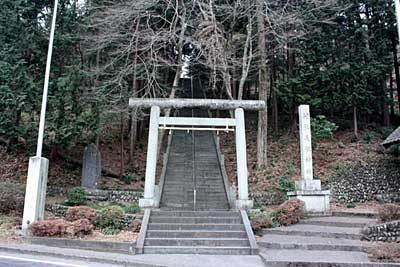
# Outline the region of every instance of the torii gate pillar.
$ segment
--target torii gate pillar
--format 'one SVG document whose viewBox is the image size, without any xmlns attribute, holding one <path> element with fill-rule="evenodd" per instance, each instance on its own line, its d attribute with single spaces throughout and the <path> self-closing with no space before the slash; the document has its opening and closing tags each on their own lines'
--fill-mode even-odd
<svg viewBox="0 0 400 267">
<path fill-rule="evenodd" d="M 246 139 L 245 130 L 244 111 L 241 107 L 235 110 L 236 129 L 235 134 L 236 132 L 236 145 L 237 167 L 238 189 L 238 199 L 236 202 L 236 207 L 239 209 L 247 209 L 253 207 L 253 201 L 249 200 L 248 193 L 248 177 L 247 162 Z"/>
</svg>

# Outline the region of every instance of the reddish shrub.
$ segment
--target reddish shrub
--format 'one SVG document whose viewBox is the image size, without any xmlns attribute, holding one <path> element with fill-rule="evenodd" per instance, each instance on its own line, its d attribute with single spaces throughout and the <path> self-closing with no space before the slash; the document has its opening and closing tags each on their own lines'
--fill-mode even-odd
<svg viewBox="0 0 400 267">
<path fill-rule="evenodd" d="M 38 236 L 42 237 L 47 236 L 52 237 L 56 236 L 57 237 L 69 236 L 84 235 L 90 234 L 93 228 L 93 226 L 88 219 L 80 219 L 73 222 L 70 222 L 63 219 L 53 219 L 51 220 L 47 220 L 39 221 L 32 223 L 31 227 L 31 231 L 34 236 Z"/>
<path fill-rule="evenodd" d="M 277 210 L 274 211 L 273 215 L 274 219 L 278 224 L 286 226 L 298 223 L 300 219 L 304 217 L 304 202 L 300 200 L 296 199 L 292 199 L 285 202 L 279 206 Z"/>
<path fill-rule="evenodd" d="M 54 220 L 48 220 L 38 221 L 31 224 L 31 230 L 33 235 L 36 236 L 62 236 L 74 234 L 74 232 L 73 227 L 71 223 L 63 219 L 56 219 Z"/>
<path fill-rule="evenodd" d="M 65 216 L 68 221 L 74 221 L 82 219 L 87 219 L 90 223 L 94 223 L 96 219 L 96 211 L 93 209 L 89 207 L 85 206 L 75 206 L 77 207 L 72 207 L 68 209 Z"/>
<path fill-rule="evenodd" d="M 93 229 L 93 226 L 91 222 L 87 219 L 80 219 L 73 222 L 72 223 L 74 230 L 74 235 L 87 235 L 91 233 Z"/>
<path fill-rule="evenodd" d="M 250 222 L 251 220 L 251 225 L 254 232 L 259 233 L 262 229 L 267 228 L 272 228 L 273 226 L 273 222 L 269 215 L 265 213 L 260 213 L 251 217 Z"/>
<path fill-rule="evenodd" d="M 378 210 L 378 215 L 381 221 L 384 222 L 399 220 L 400 220 L 400 205 L 392 204 L 383 204 L 385 205 L 381 205 Z"/>
</svg>

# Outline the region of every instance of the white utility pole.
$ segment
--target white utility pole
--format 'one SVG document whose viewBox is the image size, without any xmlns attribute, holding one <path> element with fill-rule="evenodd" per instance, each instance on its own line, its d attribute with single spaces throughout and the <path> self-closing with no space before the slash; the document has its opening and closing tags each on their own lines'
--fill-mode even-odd
<svg viewBox="0 0 400 267">
<path fill-rule="evenodd" d="M 55 0 L 52 20 L 50 36 L 48 50 L 47 61 L 45 75 L 45 79 L 44 83 L 42 103 L 40 119 L 38 137 L 37 149 L 36 156 L 41 158 L 43 144 L 44 134 L 45 120 L 45 116 L 47 104 L 48 92 L 50 72 L 53 48 L 54 38 L 55 33 L 56 21 L 58 6 L 58 0 Z"/>
<path fill-rule="evenodd" d="M 29 159 L 29 165 L 27 178 L 22 227 L 22 231 L 24 235 L 28 234 L 29 227 L 34 221 L 43 220 L 46 195 L 48 170 L 49 161 L 45 158 L 42 157 L 43 140 L 45 124 L 45 117 L 47 102 L 50 73 L 50 71 L 56 22 L 56 19 L 58 7 L 58 0 L 55 0 L 51 27 L 46 69 L 40 118 L 39 130 L 36 156 Z"/>
</svg>

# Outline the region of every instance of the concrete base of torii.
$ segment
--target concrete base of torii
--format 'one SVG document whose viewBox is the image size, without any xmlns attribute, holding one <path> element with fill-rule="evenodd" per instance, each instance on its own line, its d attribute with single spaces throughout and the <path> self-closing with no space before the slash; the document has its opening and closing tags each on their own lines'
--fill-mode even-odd
<svg viewBox="0 0 400 267">
<path fill-rule="evenodd" d="M 330 213 L 330 190 L 321 190 L 321 184 L 320 180 L 302 180 L 296 182 L 296 190 L 292 192 L 287 193 L 289 199 L 299 199 L 305 203 L 305 212 L 311 215 L 315 214 L 322 215 L 326 215 Z"/>
</svg>

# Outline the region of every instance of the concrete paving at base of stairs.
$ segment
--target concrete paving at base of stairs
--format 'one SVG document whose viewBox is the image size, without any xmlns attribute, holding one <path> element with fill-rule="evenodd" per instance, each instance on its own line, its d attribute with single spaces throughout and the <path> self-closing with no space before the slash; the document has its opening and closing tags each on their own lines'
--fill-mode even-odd
<svg viewBox="0 0 400 267">
<path fill-rule="evenodd" d="M 293 250 L 274 250 L 270 249 L 268 250 L 263 250 L 260 254 L 266 266 L 275 267 L 400 267 L 400 264 L 394 263 L 383 263 L 369 262 L 367 255 L 361 252 L 326 251 Z"/>
<path fill-rule="evenodd" d="M 166 255 L 151 254 L 143 255 L 132 255 L 113 253 L 99 252 L 86 250 L 70 249 L 27 244 L 4 244 L 0 243 L 0 253 L 8 253 L 28 255 L 45 256 L 68 259 L 92 262 L 97 262 L 105 264 L 123 265 L 139 267 L 204 267 L 208 266 L 229 267 L 266 267 L 264 266 L 271 267 L 269 265 L 265 265 L 259 256 L 225 255 L 176 255 L 172 254 Z"/>
<path fill-rule="evenodd" d="M 358 240 L 351 239 L 333 238 L 329 238 L 314 236 L 301 236 L 279 235 L 270 234 L 259 239 L 257 243 L 260 247 L 272 249 L 295 249 L 318 250 L 345 251 L 365 251 L 368 246 L 373 246 L 369 243 L 364 243 Z"/>
</svg>

